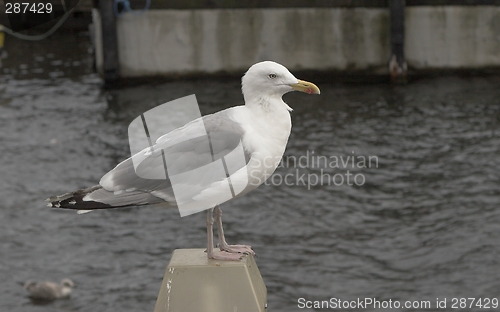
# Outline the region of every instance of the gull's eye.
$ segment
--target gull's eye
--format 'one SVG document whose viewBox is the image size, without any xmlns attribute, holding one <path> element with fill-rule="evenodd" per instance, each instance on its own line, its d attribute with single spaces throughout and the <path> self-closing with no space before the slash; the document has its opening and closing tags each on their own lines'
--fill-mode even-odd
<svg viewBox="0 0 500 312">
<path fill-rule="evenodd" d="M 269 74 L 268 76 L 270 79 L 274 79 L 278 76 L 276 74 L 272 73 L 273 74 Z"/>
</svg>

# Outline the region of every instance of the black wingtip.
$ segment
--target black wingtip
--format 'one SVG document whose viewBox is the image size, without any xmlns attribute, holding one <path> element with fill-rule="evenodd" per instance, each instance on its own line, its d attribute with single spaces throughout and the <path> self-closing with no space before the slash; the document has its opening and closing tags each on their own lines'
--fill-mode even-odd
<svg viewBox="0 0 500 312">
<path fill-rule="evenodd" d="M 46 201 L 49 202 L 48 207 L 53 208 L 59 208 L 79 210 L 86 210 L 101 209 L 112 208 L 112 206 L 108 204 L 103 203 L 94 201 L 87 201 L 83 199 L 86 195 L 102 188 L 99 184 L 88 188 L 78 190 L 74 192 L 64 194 L 59 196 L 55 196 L 47 198 Z"/>
</svg>

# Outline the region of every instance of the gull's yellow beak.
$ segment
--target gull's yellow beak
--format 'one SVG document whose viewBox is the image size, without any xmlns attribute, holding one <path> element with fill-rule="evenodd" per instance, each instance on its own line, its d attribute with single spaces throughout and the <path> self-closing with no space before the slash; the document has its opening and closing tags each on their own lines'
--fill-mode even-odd
<svg viewBox="0 0 500 312">
<path fill-rule="evenodd" d="M 298 80 L 298 83 L 289 85 L 294 89 L 292 90 L 294 90 L 307 93 L 310 94 L 320 94 L 320 89 L 313 83 L 301 80 Z"/>
</svg>

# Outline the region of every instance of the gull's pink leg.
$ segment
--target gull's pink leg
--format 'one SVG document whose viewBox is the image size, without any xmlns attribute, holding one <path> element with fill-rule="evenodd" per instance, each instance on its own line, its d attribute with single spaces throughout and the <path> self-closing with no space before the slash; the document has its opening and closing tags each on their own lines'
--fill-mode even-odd
<svg viewBox="0 0 500 312">
<path fill-rule="evenodd" d="M 207 229 L 207 256 L 209 259 L 222 260 L 226 260 L 235 261 L 240 260 L 243 256 L 242 254 L 238 254 L 232 253 L 225 251 L 214 251 L 213 234 L 213 225 L 214 221 L 213 214 L 213 208 L 207 210 L 207 217 L 206 221 Z"/>
<path fill-rule="evenodd" d="M 217 222 L 218 234 L 219 241 L 218 246 L 221 251 L 225 251 L 231 253 L 251 254 L 255 256 L 255 252 L 252 250 L 251 246 L 245 245 L 228 245 L 225 239 L 222 223 L 222 211 L 218 205 L 214 207 L 216 222 Z"/>
</svg>

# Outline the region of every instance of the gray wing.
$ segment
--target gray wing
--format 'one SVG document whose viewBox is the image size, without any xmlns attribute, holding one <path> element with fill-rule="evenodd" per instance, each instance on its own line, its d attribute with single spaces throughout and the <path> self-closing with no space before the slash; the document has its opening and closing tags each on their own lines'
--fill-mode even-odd
<svg viewBox="0 0 500 312">
<path fill-rule="evenodd" d="M 226 167 L 226 173 L 231 174 L 244 167 L 250 159 L 252 153 L 244 147 L 242 143 L 245 132 L 241 125 L 231 119 L 228 109 L 214 114 L 205 116 L 189 123 L 159 138 L 155 145 L 140 152 L 119 164 L 101 179 L 100 184 L 104 189 L 118 195 L 129 192 L 133 194 L 142 193 L 150 193 L 174 205 L 175 199 L 172 188 L 172 182 L 175 178 L 187 175 L 191 172 L 196 175 L 195 181 L 191 178 L 189 183 L 185 183 L 184 187 L 204 189 L 202 187 L 219 175 L 221 180 L 226 178 L 227 174 L 223 176 L 209 165 L 221 159 Z M 234 153 L 240 148 L 243 153 Z M 136 165 L 134 168 L 134 160 L 136 160 Z"/>
<path fill-rule="evenodd" d="M 58 285 L 51 283 L 43 282 L 45 283 L 38 283 L 31 285 L 28 289 L 30 295 L 28 295 L 32 298 L 40 300 L 45 300 L 49 301 L 54 300 L 58 298 Z"/>
</svg>

